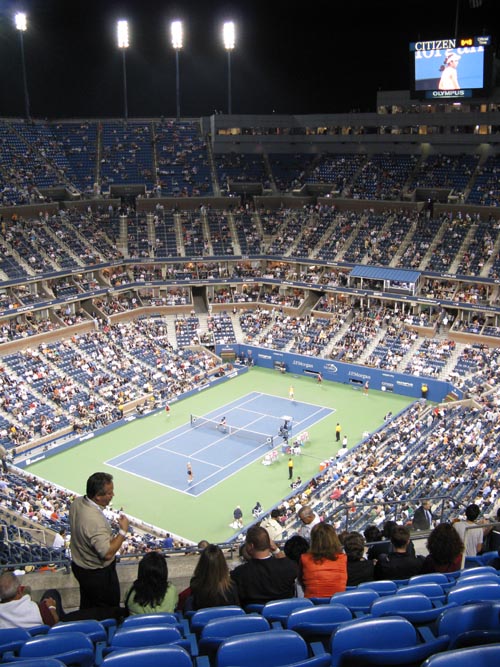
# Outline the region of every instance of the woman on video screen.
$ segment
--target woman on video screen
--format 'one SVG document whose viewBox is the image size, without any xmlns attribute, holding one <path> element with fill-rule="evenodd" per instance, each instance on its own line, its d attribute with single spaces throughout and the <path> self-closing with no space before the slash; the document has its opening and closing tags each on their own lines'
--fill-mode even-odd
<svg viewBox="0 0 500 667">
<path fill-rule="evenodd" d="M 447 52 L 443 65 L 440 68 L 441 74 L 438 86 L 439 90 L 455 90 L 460 89 L 457 73 L 457 67 L 461 56 L 452 52 Z"/>
</svg>

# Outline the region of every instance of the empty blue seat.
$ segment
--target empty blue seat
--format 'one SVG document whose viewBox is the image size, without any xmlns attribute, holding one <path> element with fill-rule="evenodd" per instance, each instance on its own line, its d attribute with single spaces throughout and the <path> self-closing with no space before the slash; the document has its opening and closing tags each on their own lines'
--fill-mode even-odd
<svg viewBox="0 0 500 667">
<path fill-rule="evenodd" d="M 270 623 L 277 622 L 281 623 L 284 626 L 290 613 L 297 609 L 310 608 L 314 608 L 314 604 L 309 598 L 288 598 L 290 599 L 274 600 L 265 604 L 261 612 L 263 617 L 267 619 Z"/>
<path fill-rule="evenodd" d="M 422 642 L 419 637 L 415 628 L 409 621 L 400 617 L 390 616 L 383 618 L 361 618 L 342 624 L 332 636 L 331 643 L 332 667 L 348 667 L 357 665 L 365 667 L 372 664 L 383 665 L 412 665 L 419 664 L 432 654 L 446 649 L 449 641 L 448 637 L 441 637 Z"/>
<path fill-rule="evenodd" d="M 180 620 L 174 613 L 151 613 L 149 614 L 134 614 L 124 619 L 120 627 L 125 628 L 149 625 L 166 625 L 176 627 L 184 637 L 189 631 L 189 623 L 187 619 Z"/>
<path fill-rule="evenodd" d="M 189 625 L 192 632 L 198 635 L 200 634 L 202 629 L 207 622 L 212 619 L 217 618 L 233 616 L 244 616 L 245 614 L 242 608 L 235 605 L 229 605 L 225 606 L 205 608 L 197 610 L 191 617 L 189 621 Z"/>
<path fill-rule="evenodd" d="M 92 642 L 94 646 L 96 666 L 102 662 L 103 650 L 107 644 L 108 636 L 106 630 L 102 624 L 98 621 L 89 619 L 90 620 L 83 620 L 64 622 L 59 623 L 51 627 L 48 632 L 49 635 L 73 632 L 81 632 L 87 636 Z"/>
<path fill-rule="evenodd" d="M 31 636 L 28 630 L 21 628 L 2 628 L 0 631 L 0 659 L 2 659 L 5 654 L 17 654 L 21 647 Z"/>
<path fill-rule="evenodd" d="M 297 667 L 330 667 L 331 655 L 323 651 L 310 658 L 308 645 L 302 637 L 293 631 L 280 629 L 267 632 L 255 633 L 232 637 L 226 640 L 220 645 L 216 658 L 216 667 L 256 667 L 281 667 L 285 665 Z"/>
<path fill-rule="evenodd" d="M 489 565 L 478 565 L 480 566 L 469 568 L 471 569 L 460 571 L 459 579 L 464 579 L 471 576 L 475 577 L 479 574 L 489 573 L 498 576 L 499 574 L 497 570 Z"/>
<path fill-rule="evenodd" d="M 374 601 L 370 609 L 370 615 L 374 617 L 381 617 L 393 615 L 397 615 L 407 619 L 414 625 L 424 625 L 433 623 L 440 615 L 445 607 L 443 606 L 435 607 L 430 599 L 422 593 L 412 593 L 414 594 L 387 596 Z"/>
<path fill-rule="evenodd" d="M 472 664 L 475 667 L 497 667 L 500 663 L 500 644 L 494 645 L 477 646 L 458 650 L 452 650 L 429 657 L 422 665 L 422 667 L 471 667 Z"/>
<path fill-rule="evenodd" d="M 455 588 L 472 585 L 477 585 L 487 583 L 500 584 L 500 579 L 497 575 L 487 572 L 479 573 L 473 576 L 460 577 L 451 588 Z"/>
<path fill-rule="evenodd" d="M 179 619 L 175 614 L 166 612 L 164 613 L 156 613 L 134 614 L 129 616 L 123 620 L 121 627 L 128 627 L 142 625 L 159 625 L 163 624 L 170 625 L 179 625 Z"/>
<path fill-rule="evenodd" d="M 381 595 L 372 589 L 366 588 L 364 589 L 358 589 L 337 593 L 334 594 L 331 599 L 331 604 L 339 603 L 346 606 L 354 613 L 368 613 L 371 606 L 374 600 L 379 598 Z"/>
<path fill-rule="evenodd" d="M 411 585 L 423 583 L 437 583 L 441 585 L 441 586 L 446 585 L 450 582 L 446 574 L 437 572 L 433 572 L 435 573 L 430 573 L 412 576 L 408 581 L 408 585 Z"/>
<path fill-rule="evenodd" d="M 500 601 L 500 584 L 493 583 L 489 583 L 474 584 L 463 586 L 455 587 L 448 592 L 448 602 L 453 602 L 459 605 L 467 604 L 471 602 L 492 601 Z"/>
<path fill-rule="evenodd" d="M 258 615 L 246 615 L 242 616 L 237 616 L 218 618 L 208 621 L 202 629 L 198 644 L 198 651 L 200 655 L 208 656 L 212 661 L 216 652 L 224 640 L 232 636 L 252 633 L 269 631 L 271 628 L 269 621 L 262 616 Z"/>
<path fill-rule="evenodd" d="M 450 636 L 450 649 L 484 643 L 500 642 L 500 601 L 464 605 L 448 609 L 441 614 L 437 622 L 437 634 Z"/>
<path fill-rule="evenodd" d="M 38 658 L 22 660 L 18 660 L 14 663 L 10 663 L 13 664 L 18 665 L 21 667 L 66 667 L 66 663 L 56 658 L 50 657 L 38 657 Z"/>
<path fill-rule="evenodd" d="M 488 566 L 489 562 L 494 559 L 499 557 L 499 555 L 498 550 L 494 551 L 489 551 L 481 554 L 480 559 L 481 557 L 482 565 L 484 566 Z"/>
<path fill-rule="evenodd" d="M 287 629 L 293 630 L 301 635 L 308 643 L 320 641 L 328 650 L 329 646 L 329 640 L 332 632 L 338 628 L 340 624 L 353 618 L 352 612 L 344 605 L 338 604 L 321 605 L 310 608 L 298 609 L 292 612 L 288 617 L 286 624 Z"/>
<path fill-rule="evenodd" d="M 397 590 L 397 595 L 406 595 L 416 593 L 421 593 L 425 595 L 435 604 L 443 604 L 446 600 L 446 594 L 440 584 L 433 582 L 426 582 L 422 583 L 410 584 Z"/>
<path fill-rule="evenodd" d="M 105 655 L 117 649 L 132 648 L 144 648 L 162 645 L 168 645 L 172 644 L 181 646 L 193 655 L 197 653 L 196 644 L 190 637 L 183 638 L 178 628 L 173 626 L 159 625 L 145 625 L 120 628 L 115 633 L 109 645 L 105 650 Z"/>
<path fill-rule="evenodd" d="M 57 658 L 66 664 L 75 665 L 79 667 L 93 667 L 95 655 L 93 643 L 85 634 L 78 632 L 68 632 L 68 633 L 40 635 L 29 639 L 22 646 L 19 651 L 19 658 L 41 658 L 52 657 Z"/>
<path fill-rule="evenodd" d="M 390 580 L 380 580 L 378 581 L 364 582 L 358 585 L 358 590 L 361 589 L 368 588 L 377 592 L 380 596 L 391 595 L 395 594 L 398 589 L 397 585 L 394 581 Z"/>
<path fill-rule="evenodd" d="M 192 667 L 193 664 L 190 655 L 181 646 L 167 646 L 129 649 L 127 650 L 120 650 L 112 653 L 107 656 L 102 663 L 102 667 Z"/>
</svg>

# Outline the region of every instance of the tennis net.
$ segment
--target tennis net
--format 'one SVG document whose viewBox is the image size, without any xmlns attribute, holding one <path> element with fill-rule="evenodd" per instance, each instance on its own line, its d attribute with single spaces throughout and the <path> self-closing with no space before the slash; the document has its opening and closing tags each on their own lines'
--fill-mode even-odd
<svg viewBox="0 0 500 667">
<path fill-rule="evenodd" d="M 234 427 L 224 423 L 204 417 L 191 414 L 190 421 L 192 427 L 197 428 L 207 428 L 216 430 L 221 433 L 255 442 L 261 445 L 265 444 L 272 448 L 274 444 L 274 440 L 273 436 L 267 434 L 254 431 L 243 428 Z"/>
</svg>

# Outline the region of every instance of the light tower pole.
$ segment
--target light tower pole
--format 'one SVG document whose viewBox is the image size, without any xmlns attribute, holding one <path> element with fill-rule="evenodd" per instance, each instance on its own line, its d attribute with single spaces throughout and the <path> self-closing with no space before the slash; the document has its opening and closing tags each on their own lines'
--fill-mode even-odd
<svg viewBox="0 0 500 667">
<path fill-rule="evenodd" d="M 30 120 L 30 104 L 28 87 L 24 46 L 24 38 L 23 36 L 27 29 L 27 17 L 25 13 L 19 12 L 15 14 L 15 26 L 19 33 L 22 67 L 24 94 L 25 113 L 26 119 Z"/>
<path fill-rule="evenodd" d="M 227 52 L 227 112 L 230 116 L 232 113 L 232 88 L 231 65 L 231 54 L 235 47 L 235 24 L 231 21 L 226 21 L 223 26 L 223 38 L 224 46 Z"/>
<path fill-rule="evenodd" d="M 117 23 L 117 43 L 122 52 L 122 64 L 123 88 L 124 120 L 128 121 L 128 100 L 127 83 L 126 60 L 126 51 L 129 46 L 129 34 L 128 21 L 124 20 L 119 20 Z"/>
<path fill-rule="evenodd" d="M 171 22 L 171 42 L 175 52 L 176 74 L 176 119 L 180 120 L 180 81 L 179 58 L 179 53 L 183 46 L 183 24 L 179 19 Z"/>
</svg>

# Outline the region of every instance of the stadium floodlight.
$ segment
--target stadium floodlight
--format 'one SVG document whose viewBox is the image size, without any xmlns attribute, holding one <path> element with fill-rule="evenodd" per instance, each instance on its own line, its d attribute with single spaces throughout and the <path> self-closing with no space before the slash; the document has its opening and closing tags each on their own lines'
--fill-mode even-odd
<svg viewBox="0 0 500 667">
<path fill-rule="evenodd" d="M 122 49 L 127 49 L 129 46 L 129 32 L 128 21 L 124 20 L 119 20 L 117 23 L 117 37 L 118 47 Z"/>
<path fill-rule="evenodd" d="M 26 14 L 22 12 L 18 12 L 15 16 L 15 23 L 16 29 L 24 33 L 27 29 L 27 16 Z"/>
<path fill-rule="evenodd" d="M 24 46 L 24 39 L 23 35 L 27 28 L 27 15 L 23 12 L 16 13 L 14 18 L 15 26 L 19 33 L 21 55 L 22 69 L 24 92 L 25 114 L 28 120 L 30 117 L 30 105 L 28 88 Z"/>
<path fill-rule="evenodd" d="M 228 77 L 228 115 L 232 114 L 232 101 L 231 78 L 231 53 L 235 47 L 235 25 L 233 21 L 228 21 L 223 24 L 223 38 L 224 46 L 227 52 L 227 59 L 228 69 L 227 73 Z"/>
<path fill-rule="evenodd" d="M 128 101 L 127 84 L 126 61 L 126 51 L 129 47 L 129 28 L 127 20 L 117 20 L 117 43 L 122 52 L 123 87 L 124 109 L 124 119 L 128 120 Z"/>
<path fill-rule="evenodd" d="M 179 60 L 179 52 L 183 46 L 183 26 L 182 21 L 176 20 L 171 22 L 171 38 L 172 46 L 175 51 L 176 75 L 176 117 L 178 121 L 180 117 L 180 83 Z"/>
</svg>

